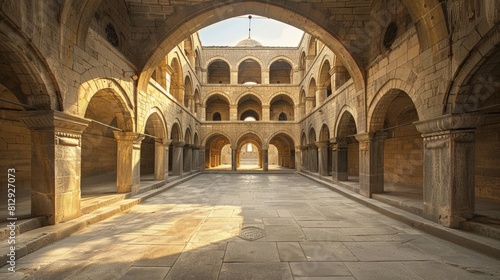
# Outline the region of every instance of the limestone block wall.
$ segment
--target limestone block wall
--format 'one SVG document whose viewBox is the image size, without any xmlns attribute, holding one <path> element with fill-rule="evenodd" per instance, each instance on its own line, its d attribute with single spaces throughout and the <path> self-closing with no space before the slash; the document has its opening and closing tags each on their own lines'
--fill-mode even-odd
<svg viewBox="0 0 500 280">
<path fill-rule="evenodd" d="M 29 216 L 31 213 L 30 201 L 31 197 L 31 132 L 26 126 L 19 121 L 19 115 L 12 111 L 1 110 L 0 113 L 0 152 L 2 159 L 0 162 L 0 167 L 7 175 L 7 169 L 15 168 L 15 181 L 14 185 L 16 191 L 15 195 L 18 207 L 17 206 L 16 216 Z M 0 208 L 2 211 L 0 218 L 6 218 L 8 214 L 6 201 L 7 197 L 7 193 L 8 175 L 0 177 L 0 182 L 2 186 L 0 193 L 5 199 L 5 201 Z M 0 107 L 5 108 L 14 108 L 10 104 L 0 101 Z M 4 97 L 4 93 L 0 96 Z"/>
<path fill-rule="evenodd" d="M 81 170 L 82 180 L 82 188 L 87 185 L 104 181 L 112 181 L 116 180 L 117 168 L 117 145 L 111 129 L 102 126 L 92 122 L 86 129 L 82 136 Z"/>
</svg>

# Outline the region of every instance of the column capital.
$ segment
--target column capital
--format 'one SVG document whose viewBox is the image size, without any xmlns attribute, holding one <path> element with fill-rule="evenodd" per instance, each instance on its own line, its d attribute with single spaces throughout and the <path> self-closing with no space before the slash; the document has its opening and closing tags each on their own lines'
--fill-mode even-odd
<svg viewBox="0 0 500 280">
<path fill-rule="evenodd" d="M 140 143 L 145 137 L 146 136 L 136 132 L 129 132 L 117 131 L 113 131 L 115 139 L 118 141 L 131 141 L 135 143 Z"/>
<path fill-rule="evenodd" d="M 334 145 L 345 146 L 347 146 L 347 137 L 343 136 L 336 136 L 338 137 L 333 137 L 329 139 L 329 142 Z"/>
<path fill-rule="evenodd" d="M 417 129 L 422 135 L 424 137 L 434 136 L 439 134 L 448 133 L 453 130 L 472 130 L 476 128 L 483 120 L 483 116 L 479 114 L 458 114 L 456 115 L 447 115 L 427 120 L 415 122 L 414 123 Z"/>
<path fill-rule="evenodd" d="M 175 142 L 173 141 L 170 143 L 175 147 L 183 147 L 187 144 L 183 141 Z"/>
<path fill-rule="evenodd" d="M 70 131 L 81 134 L 83 131 L 89 124 L 91 120 L 72 115 L 58 111 L 53 111 L 42 111 L 30 112 L 21 117 L 22 122 L 29 128 L 32 130 L 47 130 L 52 129 Z"/>
<path fill-rule="evenodd" d="M 376 132 L 365 132 L 356 134 L 355 137 L 359 142 L 376 142 L 385 140 L 389 135 L 389 133 L 384 131 L 380 131 Z"/>
<path fill-rule="evenodd" d="M 315 143 L 316 147 L 321 148 L 329 147 L 327 146 L 330 144 L 328 140 L 324 140 L 322 141 L 316 141 Z"/>
</svg>

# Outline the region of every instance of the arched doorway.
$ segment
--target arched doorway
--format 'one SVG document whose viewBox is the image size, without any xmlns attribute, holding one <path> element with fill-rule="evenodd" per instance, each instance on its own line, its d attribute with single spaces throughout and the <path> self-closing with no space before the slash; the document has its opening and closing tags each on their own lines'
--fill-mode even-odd
<svg viewBox="0 0 500 280">
<path fill-rule="evenodd" d="M 81 186 L 82 196 L 89 194 L 117 192 L 117 185 L 121 184 L 119 176 L 124 176 L 117 172 L 118 166 L 118 142 L 122 139 L 116 137 L 115 133 L 124 133 L 133 129 L 132 120 L 132 116 L 128 111 L 124 102 L 118 93 L 109 89 L 103 89 L 95 93 L 88 104 L 85 114 L 85 118 L 93 120 L 85 130 L 82 135 L 82 149 Z M 124 181 L 130 181 L 130 178 L 124 178 Z"/>
<path fill-rule="evenodd" d="M 206 121 L 219 121 L 224 120 L 226 121 L 230 119 L 230 104 L 226 97 L 222 95 L 218 94 L 214 94 L 209 97 L 205 104 L 206 110 Z"/>
<path fill-rule="evenodd" d="M 352 114 L 348 111 L 344 111 L 341 115 L 338 121 L 334 147 L 334 155 L 333 153 L 334 162 L 333 179 L 337 181 L 359 181 L 359 143 L 355 136 L 357 134 L 357 130 L 355 120 Z"/>
<path fill-rule="evenodd" d="M 205 160 L 204 158 L 205 169 L 222 169 L 231 170 L 231 152 L 232 154 L 231 144 L 228 137 L 220 133 L 215 133 L 209 137 L 205 142 Z"/>
<path fill-rule="evenodd" d="M 162 117 L 159 113 L 154 112 L 147 119 L 144 131 L 145 138 L 141 143 L 140 171 L 141 175 L 141 181 L 150 180 L 158 181 L 165 179 L 166 172 L 165 167 L 165 152 L 166 128 Z"/>
<path fill-rule="evenodd" d="M 276 96 L 271 100 L 270 105 L 270 121 L 294 121 L 294 103 L 292 99 L 288 96 L 284 94 L 281 94 Z"/>
<path fill-rule="evenodd" d="M 330 144 L 329 142 L 330 138 L 330 134 L 328 126 L 325 123 L 321 128 L 319 141 L 315 143 L 318 150 L 318 171 L 321 176 L 327 176 L 331 175 L 332 165 L 332 151 L 330 148 Z"/>
<path fill-rule="evenodd" d="M 414 123 L 419 120 L 416 108 L 411 98 L 403 90 L 393 89 L 385 93 L 377 104 L 373 111 L 370 127 L 378 141 L 378 145 L 382 145 L 380 158 L 383 169 L 383 180 L 381 180 L 382 186 L 374 192 L 383 192 L 391 196 L 396 200 L 406 200 L 411 206 L 412 211 L 416 211 L 421 215 L 423 208 L 423 140 Z"/>
<path fill-rule="evenodd" d="M 307 155 L 308 153 L 308 166 L 309 166 L 308 170 L 313 173 L 317 173 L 318 171 L 318 149 L 316 145 L 316 133 L 313 127 L 311 127 L 309 131 L 309 135 L 308 150 Z"/>
<path fill-rule="evenodd" d="M 238 119 L 240 120 L 244 120 L 248 118 L 248 117 L 252 117 L 256 120 L 262 120 L 262 102 L 255 96 L 251 94 L 248 94 L 239 99 L 238 104 Z"/>
<path fill-rule="evenodd" d="M 277 165 L 277 167 L 281 169 L 284 168 L 295 169 L 295 147 L 293 139 L 285 133 L 278 133 L 271 138 L 269 142 L 269 159 L 270 169 L 275 167 L 272 165 Z M 276 154 L 276 159 L 271 158 L 272 153 L 271 150 L 271 146 L 275 147 L 277 155 Z"/>
<path fill-rule="evenodd" d="M 237 147 L 235 152 L 236 158 L 236 168 L 239 170 L 267 170 L 268 160 L 267 149 L 264 151 L 260 137 L 253 133 L 246 133 L 245 135 L 241 136 L 237 142 Z"/>
</svg>

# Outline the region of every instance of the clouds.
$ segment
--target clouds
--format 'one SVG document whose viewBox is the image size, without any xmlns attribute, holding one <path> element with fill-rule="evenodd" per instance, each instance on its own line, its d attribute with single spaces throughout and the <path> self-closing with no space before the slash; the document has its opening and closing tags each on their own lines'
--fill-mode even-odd
<svg viewBox="0 0 500 280">
<path fill-rule="evenodd" d="M 257 40 L 264 46 L 274 46 L 297 47 L 304 32 L 296 28 L 272 19 L 256 16 L 252 16 L 251 27 L 251 38 Z M 249 21 L 247 16 L 242 16 L 225 20 L 207 27 L 198 32 L 203 45 L 206 46 L 234 46 L 242 40 L 248 38 Z"/>
</svg>

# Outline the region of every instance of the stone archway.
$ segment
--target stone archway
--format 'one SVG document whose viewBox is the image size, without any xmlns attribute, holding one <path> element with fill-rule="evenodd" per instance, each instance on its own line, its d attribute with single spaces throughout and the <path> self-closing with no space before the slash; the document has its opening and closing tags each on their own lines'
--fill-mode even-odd
<svg viewBox="0 0 500 280">
<path fill-rule="evenodd" d="M 141 176 L 141 180 L 164 180 L 168 174 L 168 173 L 165 167 L 166 160 L 166 142 L 167 144 L 166 126 L 160 111 L 155 110 L 147 119 L 144 130 L 145 138 L 141 144 L 140 170 Z"/>
<path fill-rule="evenodd" d="M 139 178 L 135 178 L 129 169 L 131 167 L 133 154 L 132 146 L 134 142 L 140 143 L 142 139 L 136 133 L 132 132 L 133 128 L 132 117 L 127 109 L 125 103 L 118 93 L 110 89 L 102 89 L 93 95 L 88 104 L 85 114 L 85 118 L 93 120 L 85 130 L 82 135 L 82 177 L 81 184 L 82 194 L 90 194 L 110 192 L 129 192 L 137 188 L 139 183 Z M 112 183 L 104 188 L 101 186 L 103 182 Z M 120 154 L 119 151 L 124 149 L 128 152 Z"/>
</svg>

